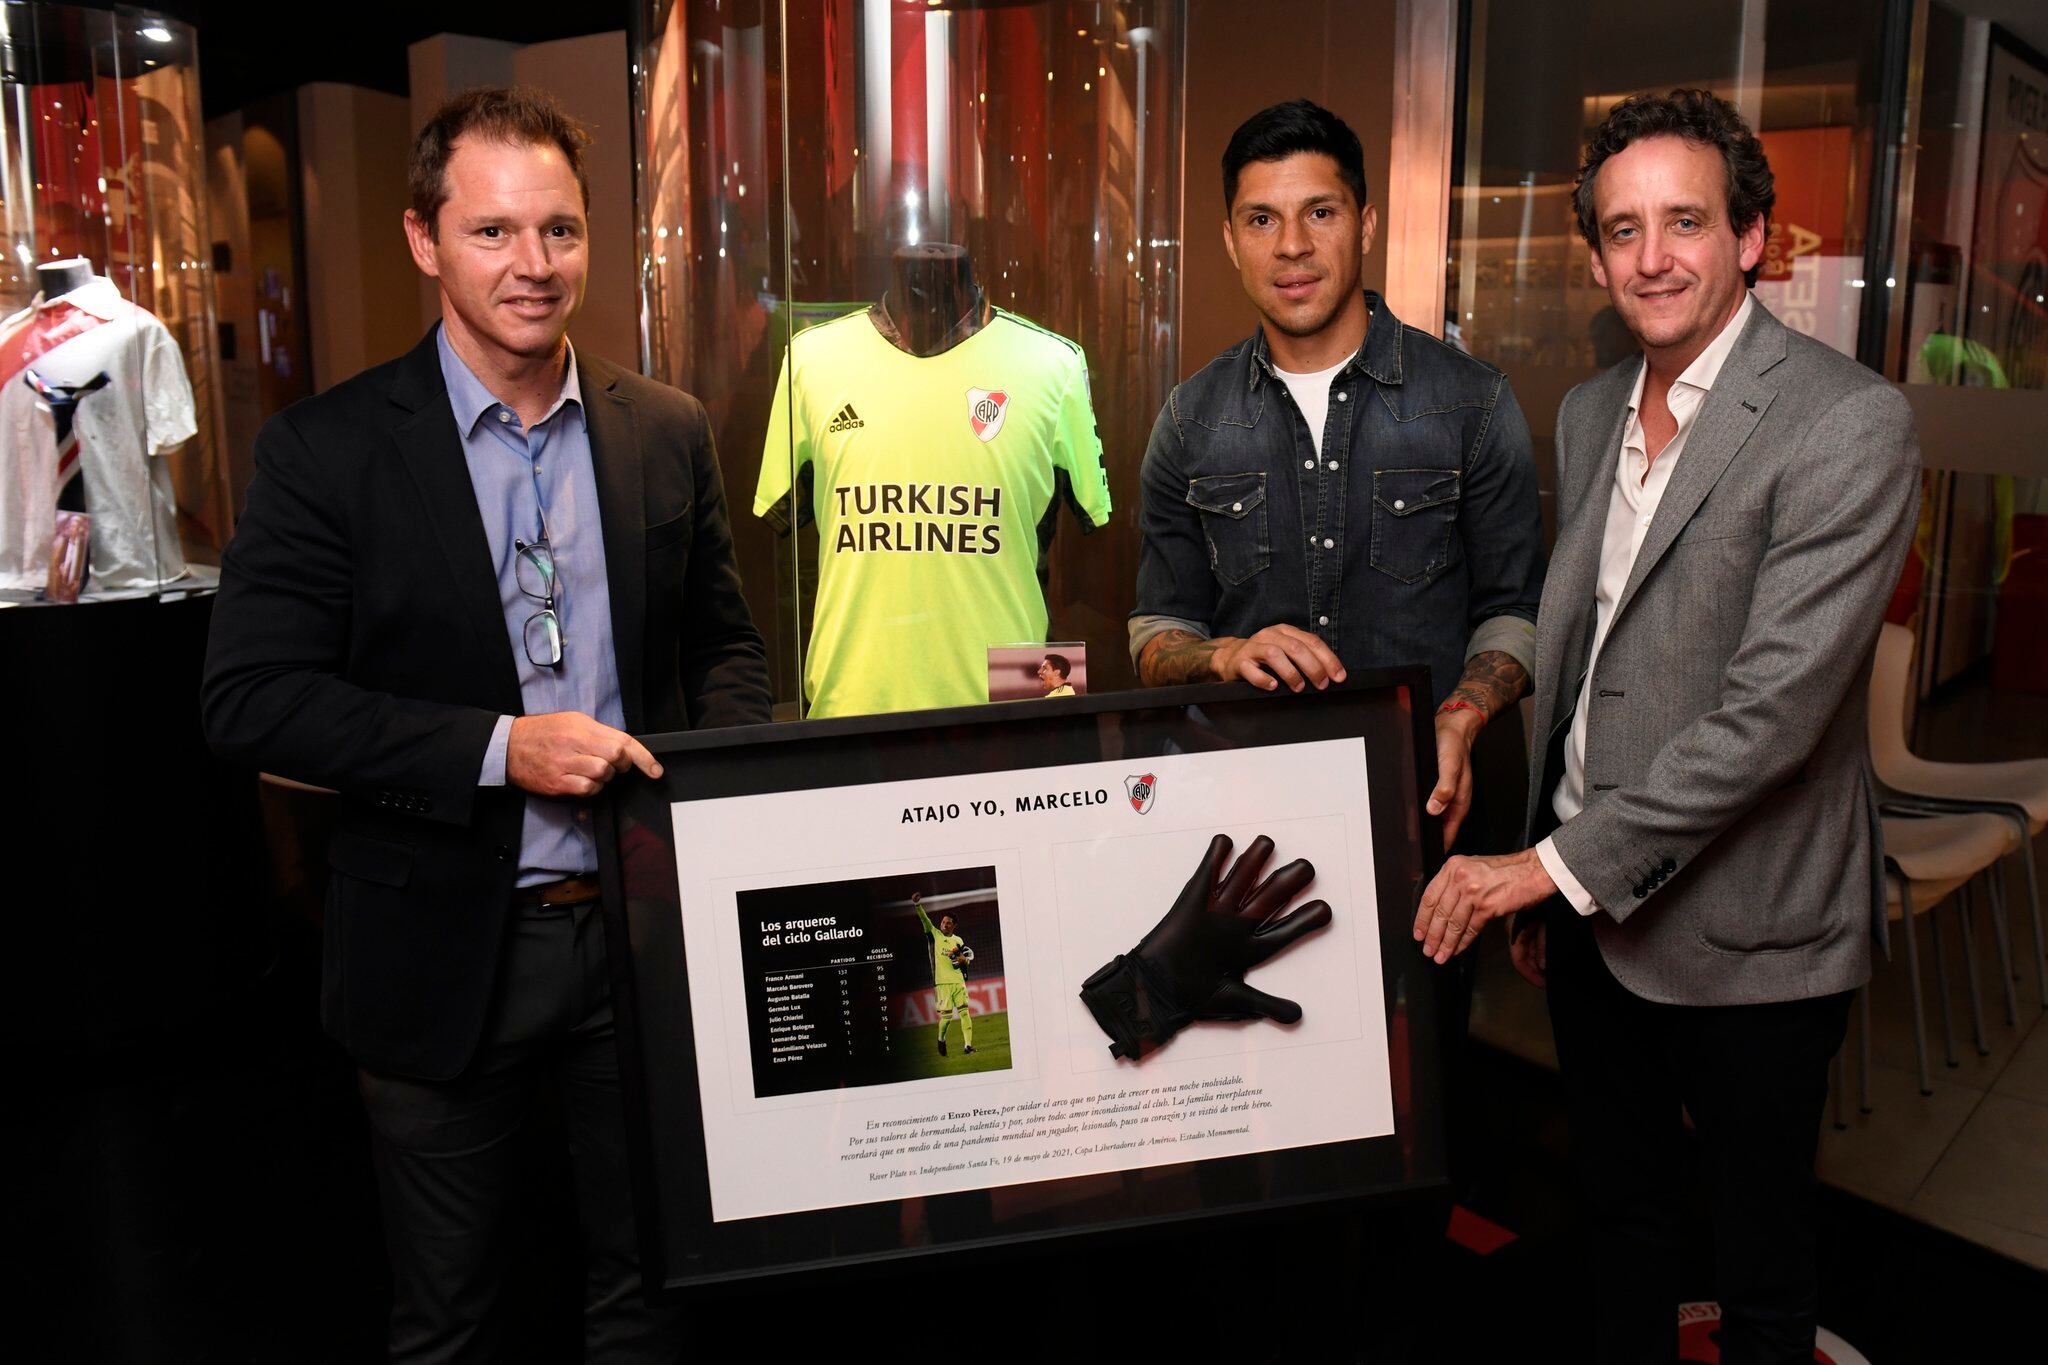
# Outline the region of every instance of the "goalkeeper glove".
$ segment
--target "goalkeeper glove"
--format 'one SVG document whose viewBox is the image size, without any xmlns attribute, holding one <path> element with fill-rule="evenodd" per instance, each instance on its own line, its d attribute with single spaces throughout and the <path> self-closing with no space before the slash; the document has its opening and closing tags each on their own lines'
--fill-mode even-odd
<svg viewBox="0 0 2048 1365">
<path fill-rule="evenodd" d="M 1314 881 L 1314 867 L 1300 858 L 1258 881 L 1275 845 L 1265 836 L 1257 837 L 1226 875 L 1222 872 L 1233 842 L 1219 833 L 1168 913 L 1131 951 L 1112 960 L 1084 982 L 1081 998 L 1111 1041 L 1111 1055 L 1138 1059 L 1193 1021 L 1267 1018 L 1289 1025 L 1302 1018 L 1301 1006 L 1246 985 L 1243 973 L 1330 921 L 1331 907 L 1319 898 L 1283 915 L 1289 903 Z"/>
</svg>

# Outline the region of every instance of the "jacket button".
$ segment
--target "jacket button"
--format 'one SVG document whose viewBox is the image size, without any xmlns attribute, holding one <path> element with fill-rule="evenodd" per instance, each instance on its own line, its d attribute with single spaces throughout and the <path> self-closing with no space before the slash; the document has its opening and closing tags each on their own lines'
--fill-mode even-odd
<svg viewBox="0 0 2048 1365">
<path fill-rule="evenodd" d="M 1673 859 L 1667 857 L 1662 864 L 1662 869 L 1666 876 L 1676 871 L 1676 865 Z"/>
<path fill-rule="evenodd" d="M 499 861 L 510 861 L 512 856 L 512 850 L 510 846 L 501 844 L 497 849 Z"/>
<path fill-rule="evenodd" d="M 1632 889 L 1634 897 L 1638 899 L 1645 898 L 1648 894 L 1650 889 L 1647 884 L 1638 884 Z"/>
</svg>

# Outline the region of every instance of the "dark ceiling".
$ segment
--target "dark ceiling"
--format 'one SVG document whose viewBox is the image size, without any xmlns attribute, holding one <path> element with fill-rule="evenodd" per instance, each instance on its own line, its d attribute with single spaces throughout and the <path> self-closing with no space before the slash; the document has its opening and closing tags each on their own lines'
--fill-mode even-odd
<svg viewBox="0 0 2048 1365">
<path fill-rule="evenodd" d="M 313 81 L 345 82 L 401 94 L 408 90 L 407 50 L 410 43 L 445 32 L 527 43 L 625 29 L 632 0 L 536 3 L 531 0 L 428 0 L 321 3 L 233 0 L 173 0 L 149 8 L 192 25 L 197 31 L 204 113 L 208 118 Z"/>
</svg>

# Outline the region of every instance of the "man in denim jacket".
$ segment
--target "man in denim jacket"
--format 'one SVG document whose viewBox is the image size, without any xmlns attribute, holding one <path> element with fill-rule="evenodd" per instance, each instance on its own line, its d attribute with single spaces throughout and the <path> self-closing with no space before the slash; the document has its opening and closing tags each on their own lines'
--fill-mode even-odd
<svg viewBox="0 0 2048 1365">
<path fill-rule="evenodd" d="M 1471 801 L 1470 747 L 1481 726 L 1519 698 L 1528 682 L 1545 557 L 1528 427 L 1503 374 L 1395 318 L 1379 294 L 1361 289 L 1362 262 L 1376 230 L 1358 137 L 1335 115 L 1304 99 L 1262 110 L 1237 129 L 1224 153 L 1225 245 L 1264 324 L 1171 393 L 1149 443 L 1142 470 L 1142 548 L 1129 644 L 1141 678 L 1148 686 L 1242 678 L 1269 690 L 1342 682 L 1347 668 L 1427 663 L 1436 715 L 1439 779 L 1429 803 L 1451 845 Z"/>
</svg>

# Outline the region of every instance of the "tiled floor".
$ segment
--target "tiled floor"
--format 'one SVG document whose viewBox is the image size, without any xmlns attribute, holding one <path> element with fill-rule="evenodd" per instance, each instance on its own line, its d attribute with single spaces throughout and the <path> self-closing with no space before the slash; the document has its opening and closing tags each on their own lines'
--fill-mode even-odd
<svg viewBox="0 0 2048 1365">
<path fill-rule="evenodd" d="M 1848 1084 L 1842 1127 L 1823 1128 L 1818 1167 L 1824 1182 L 2040 1269 L 2048 1270 L 2048 1020 L 2030 963 L 2033 941 L 2020 879 L 2015 868 L 2007 892 L 2015 966 L 2016 1023 L 2007 1023 L 1989 915 L 1975 916 L 1977 962 L 1988 1055 L 1979 1055 L 1972 1034 L 1953 899 L 1942 907 L 1957 1066 L 1946 1065 L 1928 924 L 1917 924 L 1933 1095 L 1919 1095 L 1904 959 L 1881 965 L 1870 989 L 1871 1113 L 1859 1114 L 1856 1103 L 1859 1041 L 1854 1021 L 1846 1051 Z M 1493 935 L 1476 984 L 1471 1023 L 1474 1038 L 1541 1066 L 1556 1067 L 1543 996 L 1514 973 L 1500 935 Z M 2041 868 L 2048 869 L 2048 837 L 2036 846 Z"/>
</svg>

